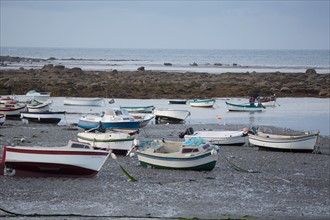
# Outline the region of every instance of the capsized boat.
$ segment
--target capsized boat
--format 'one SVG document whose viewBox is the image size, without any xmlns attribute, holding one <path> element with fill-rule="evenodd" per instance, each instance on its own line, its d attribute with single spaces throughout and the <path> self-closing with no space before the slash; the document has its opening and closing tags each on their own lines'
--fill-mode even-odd
<svg viewBox="0 0 330 220">
<path fill-rule="evenodd" d="M 87 176 L 85 177 L 95 176 L 101 169 L 109 155 L 109 151 L 97 150 L 93 149 L 90 144 L 73 141 L 69 141 L 67 146 L 55 147 L 27 146 L 5 146 L 0 167 L 3 175 L 12 176 Z"/>
<path fill-rule="evenodd" d="M 210 171 L 215 167 L 217 160 L 219 152 L 219 147 L 208 142 L 200 138 L 193 138 L 189 140 L 184 142 L 157 140 L 149 142 L 142 142 L 136 151 L 137 156 L 141 166 L 145 167 L 160 168 L 171 169 L 194 170 L 206 170 Z"/>
<path fill-rule="evenodd" d="M 60 122 L 64 117 L 65 115 L 65 111 L 58 111 L 54 112 L 50 111 L 45 111 L 47 112 L 21 112 L 21 119 L 26 119 L 30 122 L 45 123 L 56 124 Z"/>
<path fill-rule="evenodd" d="M 102 123 L 105 128 L 111 128 L 132 129 L 138 129 L 140 126 L 140 121 L 135 119 L 126 111 L 128 110 L 117 108 L 112 108 L 107 110 L 100 115 L 99 116 L 93 115 L 85 115 L 81 116 L 78 122 L 77 126 L 84 129 L 92 129 L 98 127 L 100 122 Z"/>
<path fill-rule="evenodd" d="M 193 128 L 188 128 L 185 133 L 181 134 L 180 137 L 184 137 L 186 141 L 197 137 L 202 138 L 207 141 L 208 141 L 213 144 L 218 145 L 243 145 L 247 143 L 248 143 L 248 129 L 246 128 L 240 131 L 205 131 L 207 130 L 199 131 L 194 131 Z"/>
<path fill-rule="evenodd" d="M 215 99 L 194 99 L 196 100 L 191 100 L 190 102 L 190 106 L 193 107 L 199 107 L 212 108 L 216 101 Z"/>
<path fill-rule="evenodd" d="M 19 101 L 22 102 L 26 102 L 32 100 L 45 101 L 49 99 L 51 94 L 50 92 L 38 92 L 35 90 L 31 90 L 29 91 L 24 95 L 20 95 L 19 97 Z"/>
<path fill-rule="evenodd" d="M 226 102 L 225 102 L 229 111 L 242 111 L 253 112 L 258 111 L 262 111 L 267 107 L 263 106 L 261 103 L 255 102 L 257 103 L 247 104 L 237 104 Z"/>
<path fill-rule="evenodd" d="M 162 120 L 175 121 L 181 122 L 183 121 L 191 114 L 189 110 L 177 109 L 161 108 L 157 108 L 154 110 L 155 120 L 158 121 Z"/>
<path fill-rule="evenodd" d="M 307 132 L 303 134 L 299 135 L 284 135 L 272 134 L 258 131 L 258 129 L 252 128 L 252 131 L 249 132 L 249 141 L 250 145 L 256 146 L 261 148 L 286 150 L 293 151 L 315 151 L 315 146 L 319 136 L 319 131 L 315 131 Z"/>
</svg>

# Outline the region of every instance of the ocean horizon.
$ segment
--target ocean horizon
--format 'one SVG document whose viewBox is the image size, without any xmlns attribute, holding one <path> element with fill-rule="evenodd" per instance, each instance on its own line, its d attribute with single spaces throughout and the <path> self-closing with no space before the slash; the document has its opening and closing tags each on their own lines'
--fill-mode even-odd
<svg viewBox="0 0 330 220">
<path fill-rule="evenodd" d="M 125 49 L 115 48 L 111 49 L 103 48 L 80 48 L 14 47 L 0 47 L 1 56 L 7 56 L 40 59 L 44 59 L 46 62 L 34 62 L 28 59 L 19 63 L 4 63 L 1 68 L 11 69 L 20 68 L 41 68 L 43 65 L 51 63 L 55 65 L 60 64 L 64 65 L 69 68 L 75 67 L 79 67 L 85 70 L 99 70 L 110 71 L 114 69 L 124 71 L 132 71 L 142 66 L 147 70 L 186 72 L 188 71 L 195 72 L 221 73 L 228 72 L 300 72 L 304 73 L 307 69 L 315 69 L 317 73 L 325 74 L 330 73 L 330 50 L 258 50 L 244 49 L 240 50 L 236 49 L 229 50 L 211 49 Z"/>
</svg>

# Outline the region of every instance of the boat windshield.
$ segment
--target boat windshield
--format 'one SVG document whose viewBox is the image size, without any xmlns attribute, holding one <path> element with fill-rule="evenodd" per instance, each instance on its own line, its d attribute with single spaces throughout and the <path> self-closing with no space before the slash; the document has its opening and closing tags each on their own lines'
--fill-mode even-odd
<svg viewBox="0 0 330 220">
<path fill-rule="evenodd" d="M 89 145 L 88 145 L 81 143 L 72 143 L 71 147 L 74 148 L 75 148 L 90 149 Z"/>
<path fill-rule="evenodd" d="M 182 151 L 183 154 L 188 153 L 199 152 L 198 148 L 183 148 Z"/>
</svg>

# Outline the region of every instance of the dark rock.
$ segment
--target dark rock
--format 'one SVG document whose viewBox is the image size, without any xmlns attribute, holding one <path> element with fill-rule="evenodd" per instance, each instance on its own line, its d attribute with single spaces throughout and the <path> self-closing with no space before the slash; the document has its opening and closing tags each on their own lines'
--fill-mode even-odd
<svg viewBox="0 0 330 220">
<path fill-rule="evenodd" d="M 310 69 L 312 68 L 306 70 L 306 74 L 316 74 L 317 73 L 315 69 Z"/>
<path fill-rule="evenodd" d="M 170 63 L 164 63 L 165 66 L 172 66 L 172 64 Z"/>
<path fill-rule="evenodd" d="M 65 66 L 60 64 L 56 65 L 53 67 L 56 69 L 61 69 L 59 70 L 65 69 Z"/>
<path fill-rule="evenodd" d="M 145 71 L 145 67 L 141 66 L 142 67 L 137 68 L 138 71 Z"/>
</svg>

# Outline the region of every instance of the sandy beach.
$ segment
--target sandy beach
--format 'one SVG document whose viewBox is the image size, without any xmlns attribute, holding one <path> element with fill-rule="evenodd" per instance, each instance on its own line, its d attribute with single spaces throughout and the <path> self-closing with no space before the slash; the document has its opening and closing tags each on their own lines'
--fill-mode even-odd
<svg viewBox="0 0 330 220">
<path fill-rule="evenodd" d="M 255 147 L 241 146 L 223 146 L 215 169 L 209 172 L 162 170 L 144 168 L 140 166 L 137 157 L 118 156 L 118 161 L 139 182 L 130 182 L 113 159 L 109 158 L 99 174 L 92 178 L 66 178 L 0 177 L 0 185 L 2 189 L 0 193 L 1 209 L 16 213 L 26 214 L 17 219 L 33 218 L 28 214 L 37 213 L 41 219 L 48 215 L 47 219 L 120 219 L 173 219 L 186 218 L 215 219 L 327 219 L 330 215 L 329 179 L 330 157 L 330 138 L 326 136 L 321 136 L 317 145 L 319 153 L 302 153 L 263 151 Z M 10 121 L 0 129 L 1 156 L 3 149 L 3 145 L 39 145 L 46 146 L 65 145 L 69 139 L 76 140 L 76 134 L 81 131 L 74 126 L 61 126 L 34 124 L 23 124 L 19 121 Z M 151 124 L 141 130 L 138 139 L 142 141 L 163 138 L 167 140 L 180 140 L 178 134 L 191 126 L 195 130 L 212 129 L 238 130 L 246 125 L 230 125 L 208 124 L 189 125 L 181 124 L 156 125 Z M 237 171 L 228 166 L 224 157 L 236 165 L 251 172 L 247 173 Z M 279 128 L 271 128 L 276 132 L 294 133 L 295 131 Z M 0 216 L 11 216 L 7 212 L 0 211 Z"/>
</svg>

